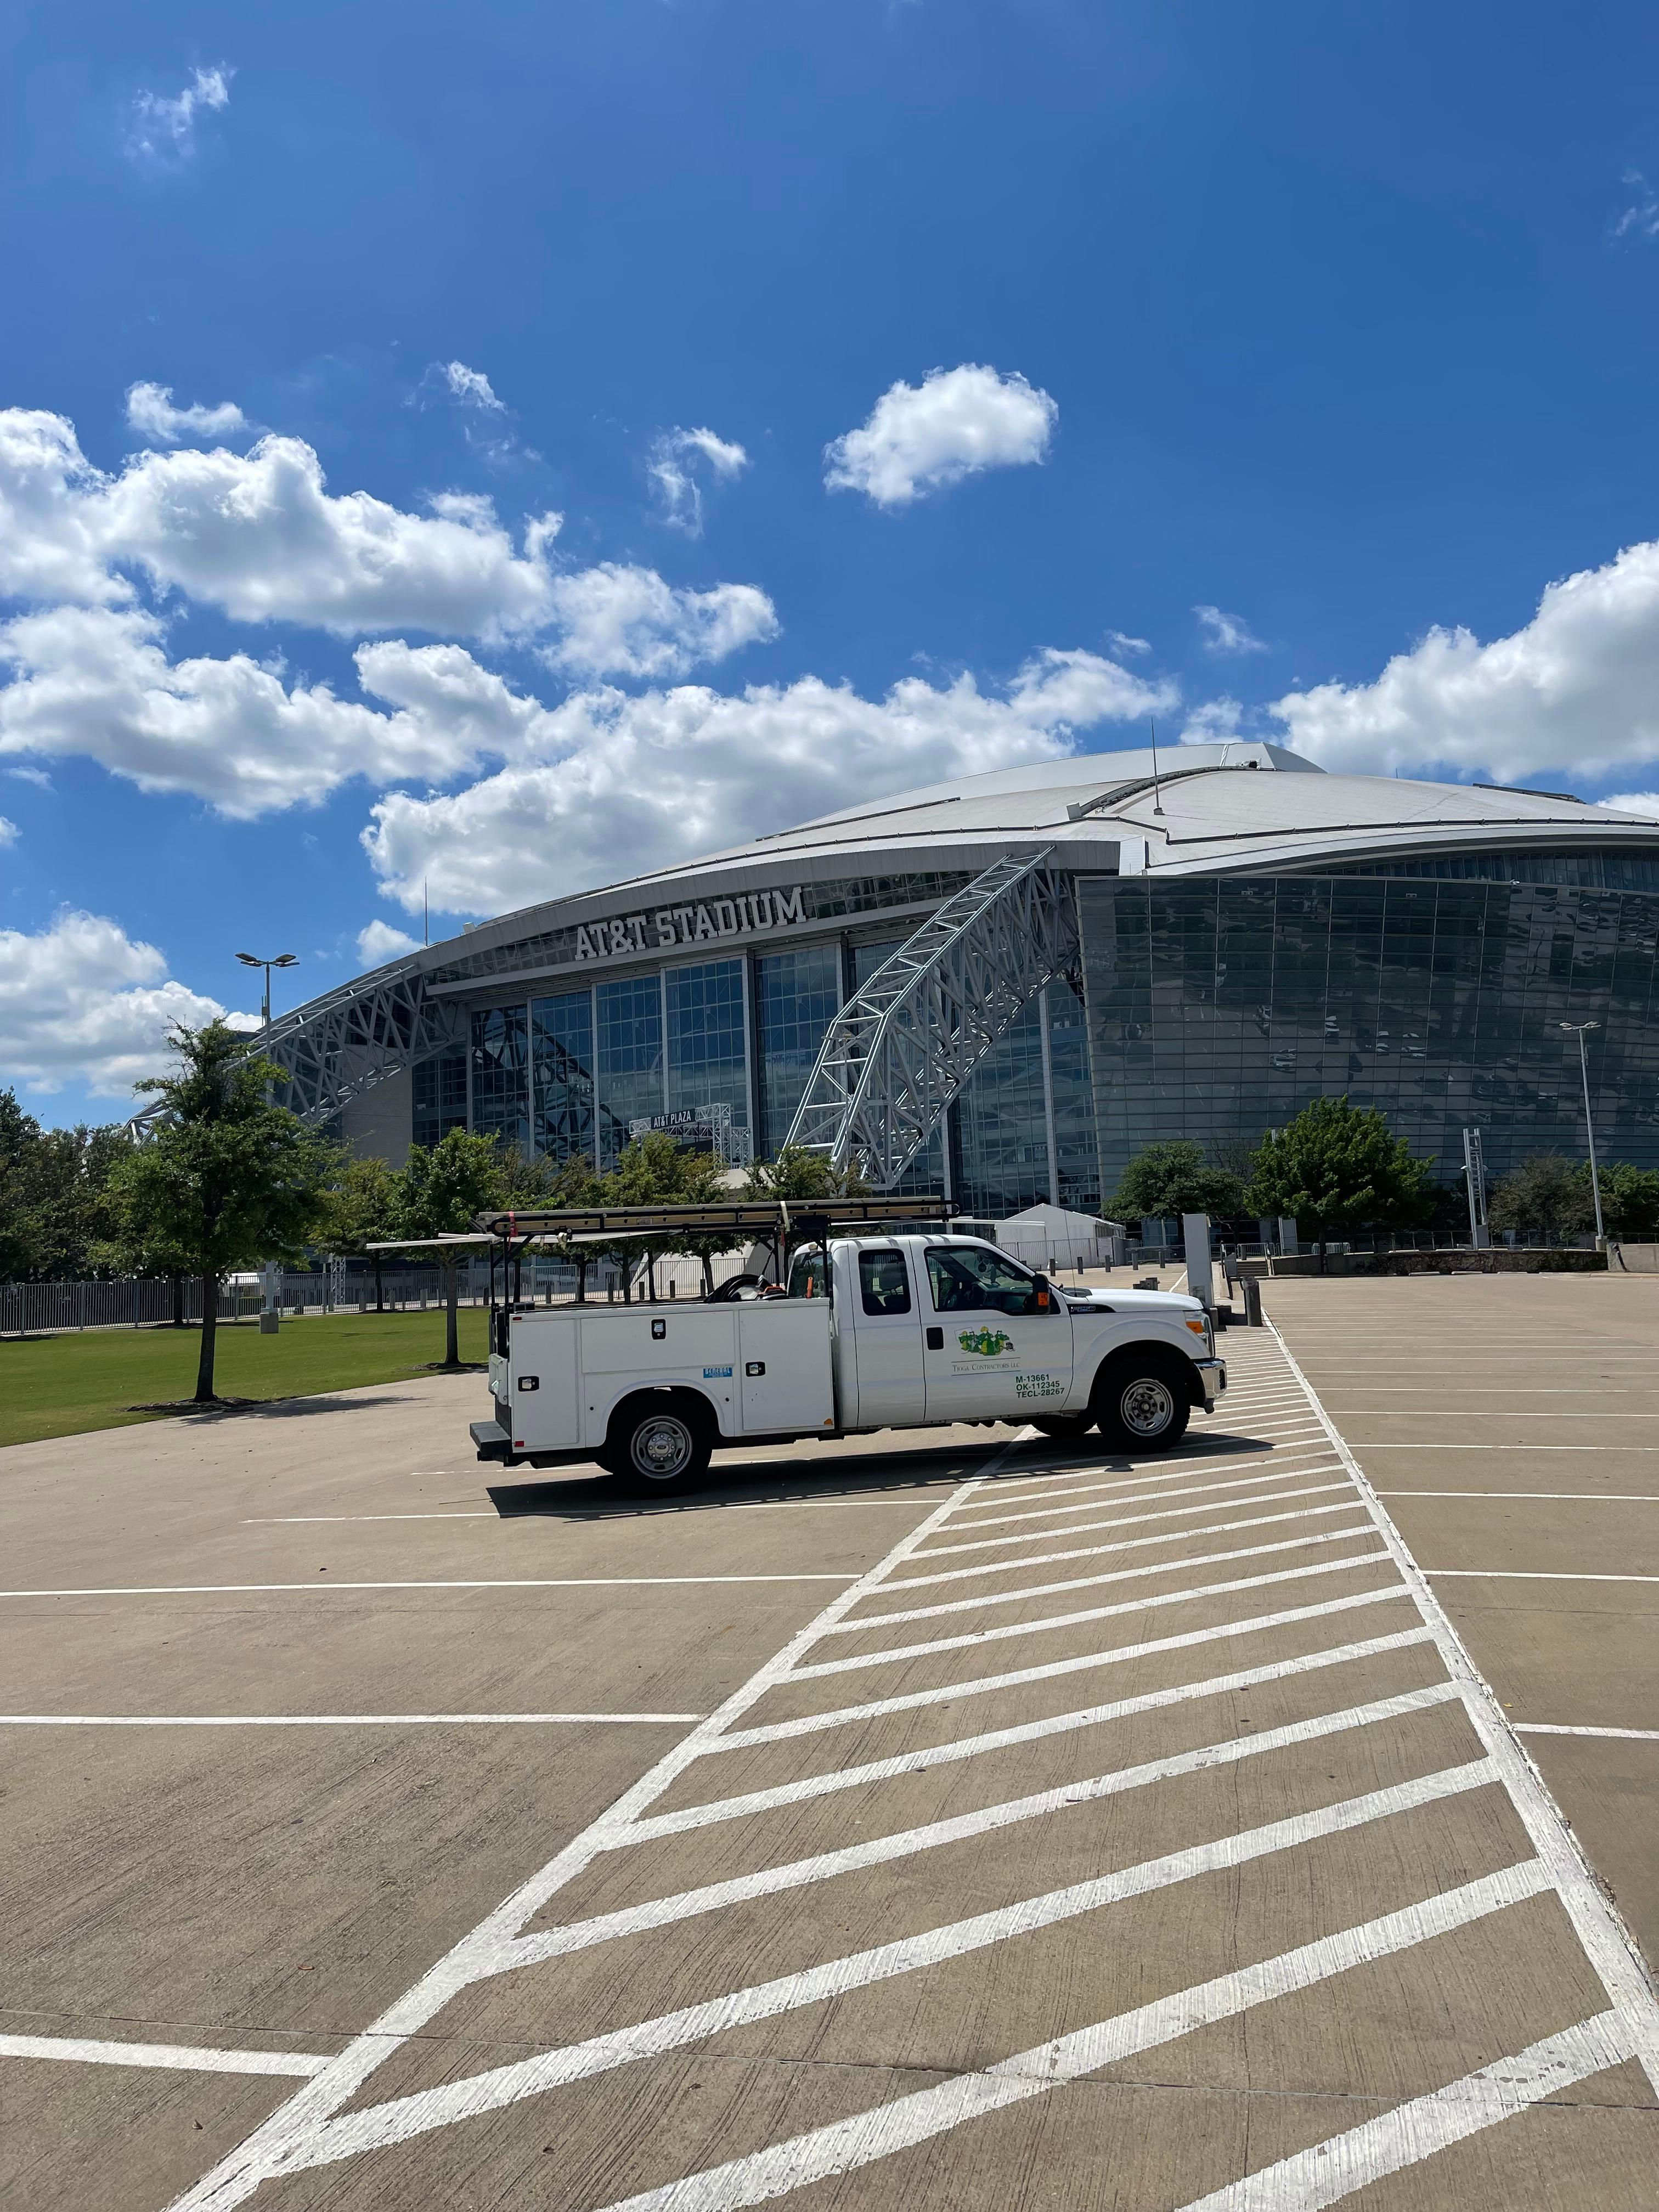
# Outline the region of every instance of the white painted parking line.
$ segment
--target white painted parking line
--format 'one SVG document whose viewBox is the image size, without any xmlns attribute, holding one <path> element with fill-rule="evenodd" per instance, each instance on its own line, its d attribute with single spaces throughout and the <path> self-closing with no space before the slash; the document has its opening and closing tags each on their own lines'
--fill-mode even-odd
<svg viewBox="0 0 1659 2212">
<path fill-rule="evenodd" d="M 693 1713 L 545 1712 L 542 1713 L 497 1713 L 220 1716 L 24 1715 L 0 1713 L 0 1727 L 268 1728 L 562 1725 L 693 1723 L 706 1717 Z"/>
<path fill-rule="evenodd" d="M 1578 2081 L 1627 2061 L 1632 2055 L 1627 2026 L 1610 2010 L 1554 2035 L 1304 2152 L 1287 2158 L 1189 2203 L 1182 2212 L 1316 2212 L 1569 2088 Z"/>
<path fill-rule="evenodd" d="M 945 1557 L 995 1549 L 1008 1549 L 1024 1543 L 1060 1540 L 1072 1536 L 1127 1526 L 1140 1526 L 1151 1522 L 1183 1519 L 1216 1510 L 1211 1503 L 1073 1523 L 1066 1527 L 971 1540 L 966 1543 L 933 1544 L 915 1556 L 924 1563 Z M 1348 1488 L 1346 1480 L 1308 1485 L 1300 1489 L 1261 1492 L 1227 1501 L 1235 1505 L 1278 1502 L 1286 1498 L 1327 1494 Z"/>
<path fill-rule="evenodd" d="M 1054 1477 L 1037 1495 L 1043 1499 L 1089 1495 L 1100 1505 L 1136 1502 L 1137 1498 L 1176 1496 L 1246 1486 L 1252 1482 L 1293 1479 L 1320 1464 L 1336 1465 L 1334 1456 L 1322 1443 L 1306 1453 L 1289 1455 L 1295 1465 L 1270 1464 L 1261 1455 L 1220 1462 L 1222 1466 L 1247 1468 L 1249 1471 L 1222 1481 L 1195 1484 L 1185 1481 L 1204 1464 L 1188 1462 L 1160 1476 L 1144 1473 L 1106 1480 L 1063 1484 Z M 981 1527 L 1034 1516 L 1047 1508 L 1032 1506 L 1022 1512 L 987 1515 L 985 1506 L 1006 1502 L 999 1485 L 989 1498 L 962 1510 L 959 1523 L 964 1527 Z M 1127 1490 L 1135 1493 L 1128 1498 L 1108 1498 L 1098 1493 Z M 1136 1492 L 1135 1485 L 1151 1483 L 1151 1488 Z M 1082 1511 L 1088 1507 L 1053 1510 Z M 1180 1481 L 1185 1487 L 1170 1488 Z"/>
<path fill-rule="evenodd" d="M 304 2077 L 319 2073 L 328 2062 L 325 2056 L 64 2038 L 0 2034 L 0 2057 L 226 2074 Z"/>
<path fill-rule="evenodd" d="M 0 1599 L 71 1598 L 201 1595 L 230 1595 L 330 1591 L 400 1591 L 426 1589 L 529 1589 L 838 1582 L 848 1584 L 856 1578 L 842 1574 L 799 1573 L 794 1574 L 732 1576 L 415 1580 L 361 1582 L 329 1578 L 301 1583 L 273 1583 L 221 1585 L 112 1586 L 76 1589 L 21 1589 L 0 1590 Z"/>
<path fill-rule="evenodd" d="M 1559 1735 L 1659 1742 L 1659 1729 L 1629 1729 L 1607 1726 L 1512 1723 L 1515 1732 L 1522 1735 Z"/>
<path fill-rule="evenodd" d="M 687 2179 L 615 2202 L 602 2212 L 732 2212 L 852 2171 L 1007 2106 L 1044 2095 L 1091 2073 L 1245 2012 L 1454 1931 L 1539 1893 L 1548 1886 L 1547 1872 L 1534 1861 L 1188 1990 L 1024 2051 L 980 2073 L 962 2075 Z"/>
<path fill-rule="evenodd" d="M 302 2171 L 394 2143 L 738 2027 L 775 2017 L 931 1966 L 1215 1872 L 1220 1872 L 1487 1786 L 1497 1778 L 1491 1760 L 1483 1758 L 1338 1803 L 1229 1836 L 832 1960 L 522 2060 L 320 2122 L 304 2143 L 271 2168 L 276 2174 Z"/>
<path fill-rule="evenodd" d="M 1261 1482 L 1292 1480 L 1318 1469 L 1304 1468 L 1270 1471 L 1259 1466 L 1253 1473 L 1218 1482 L 1133 1491 L 1125 1498 L 1097 1498 L 1088 1504 L 1030 1507 L 1012 1513 L 978 1514 L 963 1525 L 981 1528 L 1006 1524 L 1024 1524 L 1043 1518 L 1066 1517 L 1096 1510 L 1101 1505 L 1116 1506 L 1248 1487 Z M 942 1548 L 963 1549 L 963 1546 L 946 1547 L 933 1546 L 925 1556 L 936 1556 Z M 1325 1455 L 1327 1466 L 1335 1466 L 1329 1454 Z M 1346 1487 L 1346 1482 L 1330 1486 Z"/>
<path fill-rule="evenodd" d="M 1625 1444 L 1596 1444 L 1525 1442 L 1504 1443 L 1403 1442 L 1367 1439 L 1353 1448 L 1368 1455 L 1379 1450 L 1397 1451 L 1587 1452 L 1607 1457 L 1609 1454 L 1650 1453 L 1659 1450 L 1659 1446 Z"/>
<path fill-rule="evenodd" d="M 1659 1583 L 1659 1575 L 1588 1573 L 1564 1571 L 1540 1571 L 1458 1570 L 1425 1568 L 1422 1571 L 1432 1580 L 1453 1578 L 1542 1580 L 1628 1583 Z"/>
<path fill-rule="evenodd" d="M 1449 1499 L 1498 1499 L 1534 1502 L 1634 1502 L 1659 1504 L 1659 1493 L 1549 1492 L 1500 1491 L 1378 1489 L 1378 1497 L 1422 1498 Z"/>
</svg>

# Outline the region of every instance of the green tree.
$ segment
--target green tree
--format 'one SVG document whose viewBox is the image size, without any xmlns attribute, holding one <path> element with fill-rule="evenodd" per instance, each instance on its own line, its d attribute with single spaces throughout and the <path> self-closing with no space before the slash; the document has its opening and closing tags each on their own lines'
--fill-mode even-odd
<svg viewBox="0 0 1659 2212">
<path fill-rule="evenodd" d="M 1207 1161 L 1197 1143 L 1176 1139 L 1150 1145 L 1130 1163 L 1107 1210 L 1115 1218 L 1127 1222 L 1143 1218 L 1160 1219 L 1200 1212 L 1222 1222 L 1237 1219 L 1249 1211 L 1245 1182 L 1237 1174 Z"/>
<path fill-rule="evenodd" d="M 1560 1244 L 1569 1234 L 1593 1226 L 1594 1209 L 1587 1166 L 1553 1152 L 1529 1155 L 1516 1170 L 1493 1184 L 1489 1200 L 1489 1223 L 1499 1233 L 1515 1231 L 1522 1239 L 1546 1245 Z"/>
<path fill-rule="evenodd" d="M 1346 1096 L 1315 1099 L 1283 1128 L 1265 1139 L 1255 1155 L 1251 1203 L 1258 1213 L 1295 1218 L 1300 1232 L 1317 1242 L 1322 1271 L 1328 1243 L 1374 1227 L 1403 1226 L 1424 1218 L 1433 1205 L 1428 1164 L 1413 1158 L 1404 1141 L 1394 1136 L 1380 1110 L 1356 1109 Z"/>
<path fill-rule="evenodd" d="M 370 1258 L 374 1270 L 376 1312 L 384 1311 L 383 1261 L 380 1251 L 369 1252 L 369 1245 L 389 1242 L 398 1234 L 403 1194 L 403 1175 L 378 1157 L 353 1158 L 342 1153 L 325 1196 L 317 1241 L 333 1255 Z"/>
<path fill-rule="evenodd" d="M 476 1215 L 501 1206 L 506 1185 L 500 1151 L 493 1139 L 453 1128 L 433 1147 L 411 1146 L 401 1182 L 396 1234 L 402 1237 L 426 1239 L 473 1232 Z M 432 1255 L 444 1275 L 447 1313 L 445 1368 L 459 1367 L 457 1301 L 459 1269 L 469 1247 L 439 1247 Z"/>
<path fill-rule="evenodd" d="M 110 1176 L 118 1161 L 131 1148 L 132 1138 L 120 1125 L 46 1130 L 22 1109 L 10 1089 L 0 1091 L 0 1280 L 63 1279 L 108 1269 L 115 1224 L 109 1194 Z"/>
<path fill-rule="evenodd" d="M 664 1206 L 713 1203 L 721 1196 L 720 1169 L 712 1155 L 694 1153 L 681 1147 L 667 1132 L 652 1132 L 625 1146 L 613 1170 L 602 1179 L 601 1202 L 610 1206 Z M 623 1237 L 604 1249 L 623 1268 L 625 1301 L 632 1298 L 629 1272 L 643 1255 L 654 1295 L 654 1261 L 659 1255 L 679 1253 L 701 1259 L 706 1291 L 712 1286 L 710 1261 L 716 1253 L 729 1248 L 729 1237 L 666 1231 L 649 1237 Z"/>
<path fill-rule="evenodd" d="M 549 1210 L 592 1208 L 603 1203 L 604 1184 L 589 1156 L 573 1153 L 556 1167 L 544 1197 L 539 1202 Z M 597 1250 L 593 1245 L 568 1237 L 552 1237 L 543 1241 L 554 1256 L 574 1267 L 577 1273 L 576 1303 L 586 1303 L 586 1273 Z"/>
<path fill-rule="evenodd" d="M 1651 1241 L 1659 1232 L 1659 1172 L 1638 1169 L 1627 1163 L 1613 1163 L 1601 1171 L 1600 1178 L 1605 1227 L 1611 1236 Z"/>
<path fill-rule="evenodd" d="M 797 1146 L 784 1146 L 772 1162 L 757 1162 L 749 1171 L 744 1195 L 750 1200 L 823 1200 L 868 1194 L 868 1186 L 854 1169 L 836 1168 L 824 1153 Z"/>
<path fill-rule="evenodd" d="M 331 1148 L 312 1135 L 289 1109 L 268 1103 L 266 1090 L 280 1073 L 269 1061 L 249 1055 L 246 1038 L 218 1019 L 197 1030 L 176 1024 L 169 1042 L 178 1064 L 173 1073 L 135 1086 L 158 1097 L 162 1109 L 147 1140 L 131 1147 L 115 1164 L 109 1179 L 118 1252 L 137 1272 L 194 1275 L 201 1284 L 203 1314 L 195 1402 L 214 1403 L 217 1300 L 223 1276 L 264 1260 L 297 1258 L 317 1227 L 333 1161 Z"/>
</svg>

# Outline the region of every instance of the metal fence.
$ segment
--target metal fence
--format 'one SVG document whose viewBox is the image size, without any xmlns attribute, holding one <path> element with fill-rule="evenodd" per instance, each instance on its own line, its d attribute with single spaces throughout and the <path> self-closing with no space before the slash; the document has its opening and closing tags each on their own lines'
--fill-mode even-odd
<svg viewBox="0 0 1659 2212">
<path fill-rule="evenodd" d="M 166 1278 L 0 1285 L 0 1335 L 31 1335 L 110 1328 L 140 1328 L 173 1323 L 198 1326 L 202 1317 L 201 1285 L 195 1278 L 175 1283 Z M 375 1310 L 377 1285 L 372 1267 L 283 1272 L 281 1304 L 287 1316 Z M 386 1310 L 424 1310 L 444 1304 L 445 1283 L 441 1270 L 386 1270 L 382 1278 L 382 1296 Z M 220 1286 L 216 1320 L 230 1322 L 256 1316 L 263 1305 L 263 1291 L 255 1279 L 232 1279 Z M 488 1267 L 474 1263 L 461 1268 L 458 1295 L 464 1304 L 481 1304 L 488 1291 Z M 575 1271 L 567 1270 L 573 1290 Z"/>
</svg>

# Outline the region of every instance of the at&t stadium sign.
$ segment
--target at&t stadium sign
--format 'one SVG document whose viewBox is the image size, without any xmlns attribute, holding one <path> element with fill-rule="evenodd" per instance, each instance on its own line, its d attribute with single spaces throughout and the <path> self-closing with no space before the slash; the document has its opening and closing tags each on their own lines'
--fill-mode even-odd
<svg viewBox="0 0 1659 2212">
<path fill-rule="evenodd" d="M 665 908 L 577 926 L 574 956 L 578 962 L 605 959 L 715 941 L 732 935 L 791 927 L 806 922 L 802 886 L 743 895 L 702 903 Z"/>
</svg>

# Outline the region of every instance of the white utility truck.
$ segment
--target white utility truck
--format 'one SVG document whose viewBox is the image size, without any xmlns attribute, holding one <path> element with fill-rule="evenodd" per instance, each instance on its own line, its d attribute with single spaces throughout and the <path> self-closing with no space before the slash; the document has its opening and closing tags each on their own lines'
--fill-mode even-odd
<svg viewBox="0 0 1659 2212">
<path fill-rule="evenodd" d="M 541 1467 L 594 1460 L 621 1478 L 650 1490 L 696 1484 L 716 1447 L 964 1423 L 1030 1423 L 1054 1438 L 1075 1439 L 1097 1426 L 1110 1448 L 1143 1452 L 1169 1449 L 1182 1436 L 1194 1406 L 1210 1412 L 1226 1380 L 1208 1312 L 1194 1297 L 1127 1290 L 1080 1298 L 981 1239 L 916 1225 L 946 1218 L 941 1200 L 884 1197 L 827 1201 L 811 1210 L 763 1203 L 484 1216 L 478 1224 L 499 1240 L 504 1294 L 490 1302 L 490 1419 L 470 1425 L 480 1459 Z M 538 1239 L 667 1239 L 687 1231 L 770 1232 L 776 1280 L 750 1273 L 720 1286 L 711 1298 L 538 1307 L 514 1294 L 525 1248 Z"/>
</svg>

